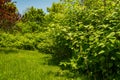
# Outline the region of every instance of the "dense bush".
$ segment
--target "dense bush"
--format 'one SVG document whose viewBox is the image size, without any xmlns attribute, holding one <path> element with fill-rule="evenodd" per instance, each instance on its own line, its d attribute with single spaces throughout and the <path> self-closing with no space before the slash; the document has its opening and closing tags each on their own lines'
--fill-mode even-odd
<svg viewBox="0 0 120 80">
<path fill-rule="evenodd" d="M 31 50 L 37 50 L 41 51 L 41 50 L 45 52 L 46 50 L 46 52 L 50 52 L 50 49 L 48 48 L 52 47 L 52 42 L 47 36 L 50 34 L 46 33 L 35 33 L 37 34 L 33 33 L 35 34 L 31 33 L 25 33 L 24 35 L 22 34 L 15 34 L 17 35 L 13 34 L 5 33 L 0 33 L 0 47 L 5 47 L 6 48 L 7 47 L 20 49 Z"/>
<path fill-rule="evenodd" d="M 120 73 L 119 71 L 120 69 L 120 61 L 119 63 L 120 57 L 120 48 L 119 43 L 120 45 L 120 40 L 116 38 L 116 33 L 118 34 L 120 33 L 118 30 L 117 32 L 111 31 L 108 32 L 108 26 L 106 25 L 101 25 L 100 29 L 98 26 L 98 29 L 100 30 L 94 29 L 94 26 L 90 25 L 86 26 L 80 26 L 75 28 L 80 30 L 78 32 L 77 30 L 73 32 L 72 31 L 66 32 L 65 31 L 60 34 L 57 38 L 56 40 L 58 40 L 57 45 L 58 43 L 57 47 L 63 51 L 62 53 L 58 50 L 56 50 L 60 52 L 57 52 L 56 54 L 58 59 L 64 60 L 68 58 L 71 58 L 70 61 L 66 62 L 62 62 L 61 65 L 64 66 L 68 67 L 71 70 L 76 72 L 77 71 L 81 73 L 82 72 L 87 74 L 96 78 L 99 77 L 101 77 L 101 79 L 108 79 L 109 77 L 109 75 L 114 75 L 114 77 L 118 75 L 119 77 Z M 62 55 L 62 59 L 61 57 Z"/>
<path fill-rule="evenodd" d="M 67 9 L 64 15 L 66 16 L 63 19 L 63 23 L 59 22 L 60 23 L 56 23 L 60 25 L 56 25 L 55 30 L 59 30 L 57 31 L 55 31 L 55 39 L 56 37 L 55 44 L 55 50 L 54 55 L 53 57 L 60 62 L 60 65 L 64 68 L 62 69 L 66 68 L 76 73 L 76 72 L 83 73 L 93 80 L 93 79 L 97 80 L 99 76 L 99 80 L 106 80 L 119 79 L 120 73 L 120 61 L 119 63 L 120 57 L 120 32 L 120 6 L 117 6 L 113 8 L 106 7 L 106 11 L 103 7 L 95 9 L 94 8 L 90 9 L 86 8 L 83 8 L 75 4 L 72 8 L 74 10 L 71 10 L 71 7 Z"/>
<path fill-rule="evenodd" d="M 31 21 L 25 22 L 19 21 L 21 22 L 16 23 L 16 26 L 14 26 L 18 28 L 17 31 L 18 29 L 21 33 L 25 34 L 26 33 L 34 33 L 39 32 L 37 33 L 41 32 L 44 32 L 45 31 L 45 27 L 40 26 L 40 25 L 35 22 L 29 22 Z"/>
</svg>

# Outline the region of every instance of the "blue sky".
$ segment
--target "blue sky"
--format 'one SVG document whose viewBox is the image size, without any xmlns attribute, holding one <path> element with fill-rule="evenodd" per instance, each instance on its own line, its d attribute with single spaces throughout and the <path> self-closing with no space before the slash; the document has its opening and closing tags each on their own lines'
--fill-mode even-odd
<svg viewBox="0 0 120 80">
<path fill-rule="evenodd" d="M 46 8 L 51 6 L 53 2 L 58 2 L 60 0 L 13 0 L 11 1 L 16 1 L 17 2 L 16 5 L 20 13 L 23 14 L 27 8 L 31 7 L 32 6 L 36 7 L 37 8 L 41 8 L 46 12 L 47 12 Z"/>
</svg>

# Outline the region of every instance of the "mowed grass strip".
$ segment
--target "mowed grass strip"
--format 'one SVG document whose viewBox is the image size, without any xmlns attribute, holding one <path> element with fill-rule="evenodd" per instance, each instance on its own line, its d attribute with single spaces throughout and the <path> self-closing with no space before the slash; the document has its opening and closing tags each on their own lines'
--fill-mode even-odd
<svg viewBox="0 0 120 80">
<path fill-rule="evenodd" d="M 57 74 L 60 70 L 61 69 L 57 66 L 53 65 L 48 65 L 48 61 L 51 57 L 51 55 L 49 54 L 43 54 L 36 51 L 32 51 L 16 50 L 0 49 L 0 80 L 67 80 L 65 76 L 64 77 L 62 76 L 57 76 Z"/>
</svg>

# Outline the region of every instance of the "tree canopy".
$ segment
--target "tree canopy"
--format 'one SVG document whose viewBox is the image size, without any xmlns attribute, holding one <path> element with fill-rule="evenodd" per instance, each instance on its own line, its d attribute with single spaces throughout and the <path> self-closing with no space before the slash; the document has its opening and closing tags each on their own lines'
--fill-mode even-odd
<svg viewBox="0 0 120 80">
<path fill-rule="evenodd" d="M 12 2 L 10 1 L 12 0 L 0 0 L 0 28 L 8 30 L 11 29 L 16 22 L 17 21 L 18 21 L 20 17 L 20 13 L 19 15 L 16 5 Z"/>
</svg>

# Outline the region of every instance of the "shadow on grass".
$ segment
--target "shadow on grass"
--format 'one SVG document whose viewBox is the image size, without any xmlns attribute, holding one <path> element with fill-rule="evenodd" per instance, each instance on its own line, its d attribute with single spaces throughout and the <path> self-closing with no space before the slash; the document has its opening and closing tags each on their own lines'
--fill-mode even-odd
<svg viewBox="0 0 120 80">
<path fill-rule="evenodd" d="M 0 55 L 2 53 L 6 54 L 13 53 L 18 53 L 18 50 L 17 49 L 5 48 L 0 48 Z"/>
<path fill-rule="evenodd" d="M 60 63 L 56 60 L 52 58 L 54 57 L 52 57 L 48 59 L 48 65 L 58 66 L 59 64 Z"/>
<path fill-rule="evenodd" d="M 89 80 L 86 75 L 82 74 L 78 72 L 68 70 L 70 69 L 68 68 L 64 68 L 58 64 L 60 64 L 60 63 L 59 59 L 56 59 L 52 57 L 51 58 L 47 57 L 44 58 L 48 59 L 48 63 L 46 64 L 54 66 L 59 66 L 60 68 L 61 69 L 57 72 L 55 74 L 54 72 L 55 76 L 59 77 L 57 76 L 62 77 L 66 77 L 66 80 Z M 51 72 L 50 72 L 50 74 L 54 74 Z M 51 53 L 51 55 L 52 55 L 52 54 Z"/>
</svg>

